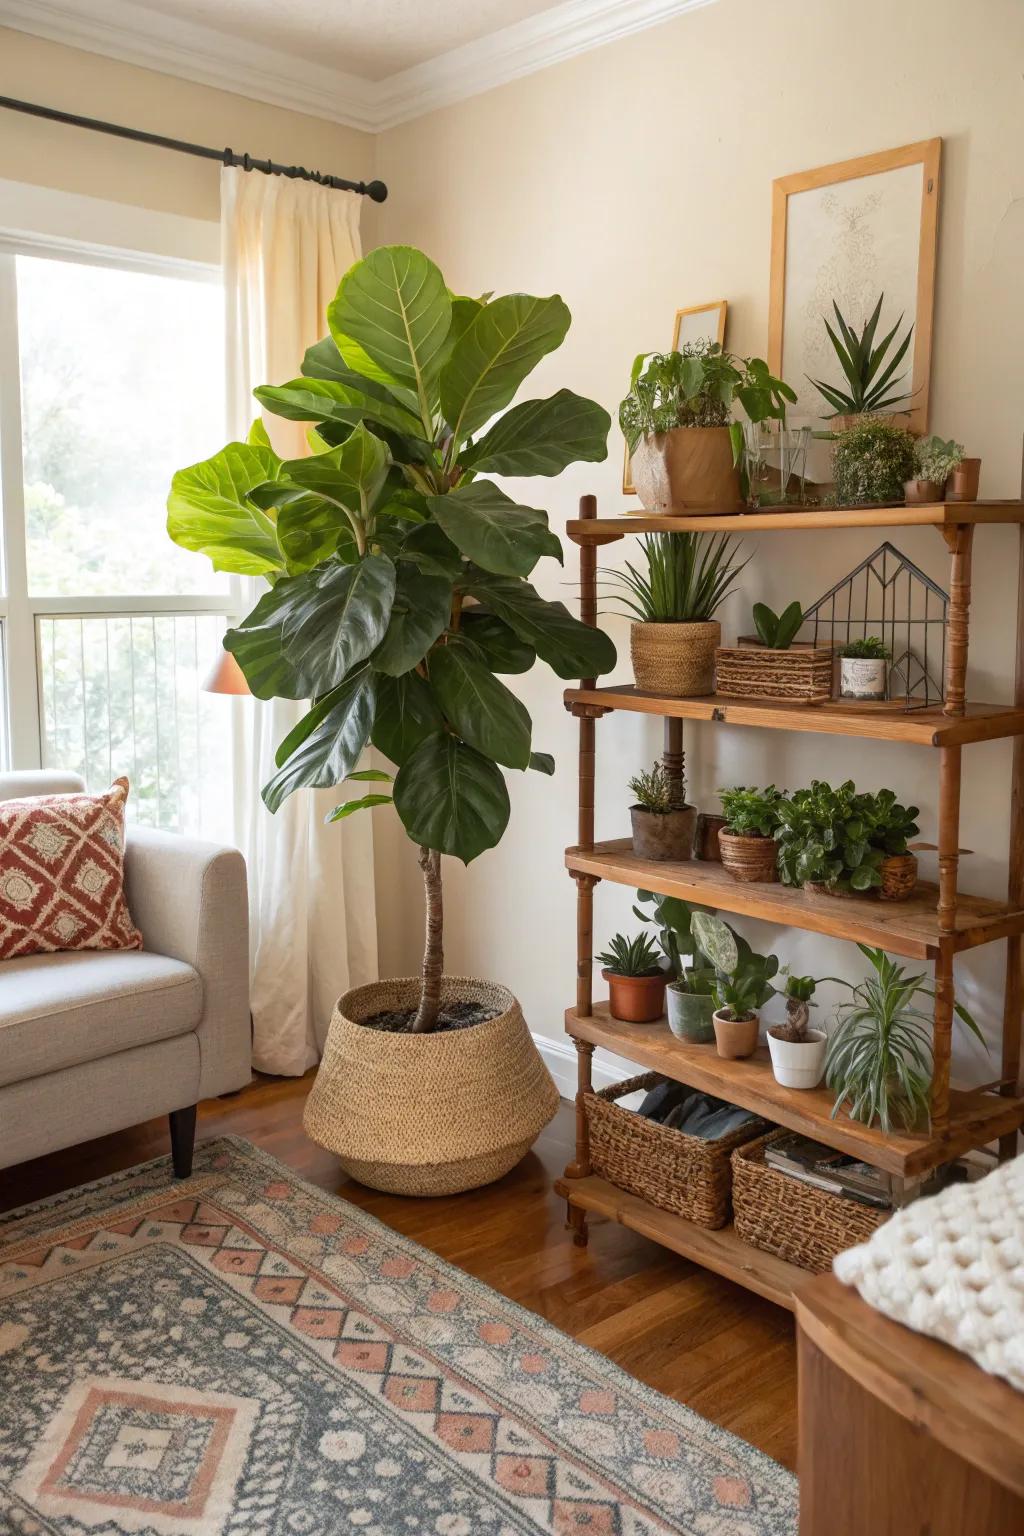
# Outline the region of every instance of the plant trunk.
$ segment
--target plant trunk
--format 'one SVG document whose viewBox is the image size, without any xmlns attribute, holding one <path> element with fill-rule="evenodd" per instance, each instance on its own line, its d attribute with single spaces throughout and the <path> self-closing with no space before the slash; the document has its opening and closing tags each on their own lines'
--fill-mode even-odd
<svg viewBox="0 0 1024 1536">
<path fill-rule="evenodd" d="M 425 946 L 421 972 L 422 982 L 419 1006 L 411 1027 L 413 1033 L 431 1032 L 436 1028 L 440 1007 L 441 982 L 443 971 L 443 904 L 440 853 L 424 846 L 420 848 L 418 863 L 423 873 L 425 900 Z"/>
<path fill-rule="evenodd" d="M 787 1042 L 804 1044 L 808 1043 L 808 1030 L 810 1014 L 808 1002 L 791 997 L 786 1000 L 787 1023 L 775 1031 L 776 1037 Z"/>
</svg>

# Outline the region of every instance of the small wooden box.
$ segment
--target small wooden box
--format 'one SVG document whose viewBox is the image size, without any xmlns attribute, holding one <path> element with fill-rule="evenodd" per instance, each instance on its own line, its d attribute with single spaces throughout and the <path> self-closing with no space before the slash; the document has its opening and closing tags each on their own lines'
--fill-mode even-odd
<svg viewBox="0 0 1024 1536">
<path fill-rule="evenodd" d="M 832 697 L 833 654 L 831 646 L 815 646 L 806 642 L 796 642 L 788 650 L 774 650 L 766 647 L 753 637 L 741 637 L 738 646 L 716 648 L 716 695 L 735 698 L 770 698 L 795 703 L 818 703 L 827 701 Z"/>
</svg>

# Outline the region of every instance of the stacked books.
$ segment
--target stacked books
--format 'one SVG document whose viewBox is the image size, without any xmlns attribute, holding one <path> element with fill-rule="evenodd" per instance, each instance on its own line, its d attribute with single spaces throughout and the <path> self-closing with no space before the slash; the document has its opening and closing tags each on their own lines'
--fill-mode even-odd
<svg viewBox="0 0 1024 1536">
<path fill-rule="evenodd" d="M 905 1201 L 907 1181 L 900 1181 L 903 1187 L 895 1191 L 891 1175 L 866 1163 L 795 1133 L 790 1133 L 767 1145 L 764 1154 L 765 1163 L 781 1172 L 802 1182 L 836 1195 L 878 1208 L 889 1210 Z"/>
</svg>

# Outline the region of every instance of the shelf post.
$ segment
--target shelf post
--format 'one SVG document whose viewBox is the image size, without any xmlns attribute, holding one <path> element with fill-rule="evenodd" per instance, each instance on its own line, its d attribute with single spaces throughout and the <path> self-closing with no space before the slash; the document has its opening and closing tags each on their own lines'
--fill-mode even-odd
<svg viewBox="0 0 1024 1536">
<path fill-rule="evenodd" d="M 962 716 L 965 712 L 967 663 L 969 642 L 969 611 L 971 591 L 971 558 L 973 535 L 973 524 L 958 524 L 941 530 L 951 554 L 950 595 L 948 614 L 944 714 L 953 717 Z"/>
<path fill-rule="evenodd" d="M 1020 1091 L 1022 1018 L 1024 1003 L 1024 949 L 1020 935 L 1011 935 L 1007 940 L 1006 963 L 1001 1049 L 1001 1092 L 1012 1097 Z M 1013 738 L 1009 836 L 1007 901 L 1018 908 L 1024 901 L 1024 737 L 1018 735 Z M 1018 579 L 1014 703 L 1024 707 L 1024 524 L 1018 528 Z M 999 1140 L 1000 1162 L 1017 1154 L 1018 1132 L 1011 1132 Z"/>
<path fill-rule="evenodd" d="M 939 749 L 939 782 L 938 833 L 939 895 L 937 913 L 939 933 L 939 952 L 935 965 L 935 981 L 931 1115 L 933 1126 L 941 1131 L 948 1125 L 950 1076 L 955 994 L 953 966 L 959 855 L 959 833 L 962 751 L 961 746 L 946 746 Z"/>
<path fill-rule="evenodd" d="M 664 732 L 663 767 L 671 788 L 674 802 L 682 804 L 684 797 L 685 765 L 685 755 L 683 747 L 683 722 L 681 718 L 673 717 L 666 717 L 664 723 Z"/>
</svg>

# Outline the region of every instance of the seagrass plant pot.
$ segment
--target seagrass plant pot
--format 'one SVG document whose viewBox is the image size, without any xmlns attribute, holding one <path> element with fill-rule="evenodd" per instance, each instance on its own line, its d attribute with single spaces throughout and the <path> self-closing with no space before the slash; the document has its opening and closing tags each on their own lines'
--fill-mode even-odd
<svg viewBox="0 0 1024 1536">
<path fill-rule="evenodd" d="M 635 684 L 639 690 L 670 697 L 708 696 L 715 692 L 715 656 L 721 640 L 721 626 L 716 620 L 689 622 L 635 622 L 630 625 L 630 646 Z"/>
<path fill-rule="evenodd" d="M 722 864 L 735 880 L 742 882 L 773 882 L 777 880 L 777 847 L 774 838 L 736 833 L 724 829 L 719 832 L 719 845 Z"/>
<path fill-rule="evenodd" d="M 880 862 L 879 871 L 882 878 L 882 884 L 878 891 L 879 898 L 884 901 L 896 902 L 908 900 L 913 894 L 917 884 L 918 864 L 916 856 L 909 852 L 887 856 Z"/>
<path fill-rule="evenodd" d="M 676 515 L 697 510 L 713 514 L 734 513 L 742 508 L 741 484 L 738 470 L 734 463 L 732 444 L 728 427 L 680 427 L 644 438 L 631 457 L 631 475 L 636 492 L 645 509 L 652 514 Z"/>
<path fill-rule="evenodd" d="M 639 857 L 656 861 L 689 861 L 692 857 L 697 814 L 696 807 L 688 804 L 664 813 L 656 813 L 637 805 L 630 807 L 633 853 Z"/>
<path fill-rule="evenodd" d="M 418 1196 L 448 1195 L 481 1186 L 500 1178 L 520 1161 L 559 1106 L 559 1093 L 537 1050 L 515 997 L 503 986 L 475 979 L 444 977 L 441 1001 L 470 1001 L 500 1010 L 495 1018 L 466 1028 L 418 1035 L 389 1033 L 364 1027 L 361 1021 L 383 1011 L 416 1007 L 420 986 L 419 978 L 387 979 L 352 989 L 341 997 L 333 1015 L 322 1061 L 304 1111 L 304 1127 L 312 1139 L 336 1154 L 344 1171 L 361 1183 L 386 1192 Z"/>
</svg>

